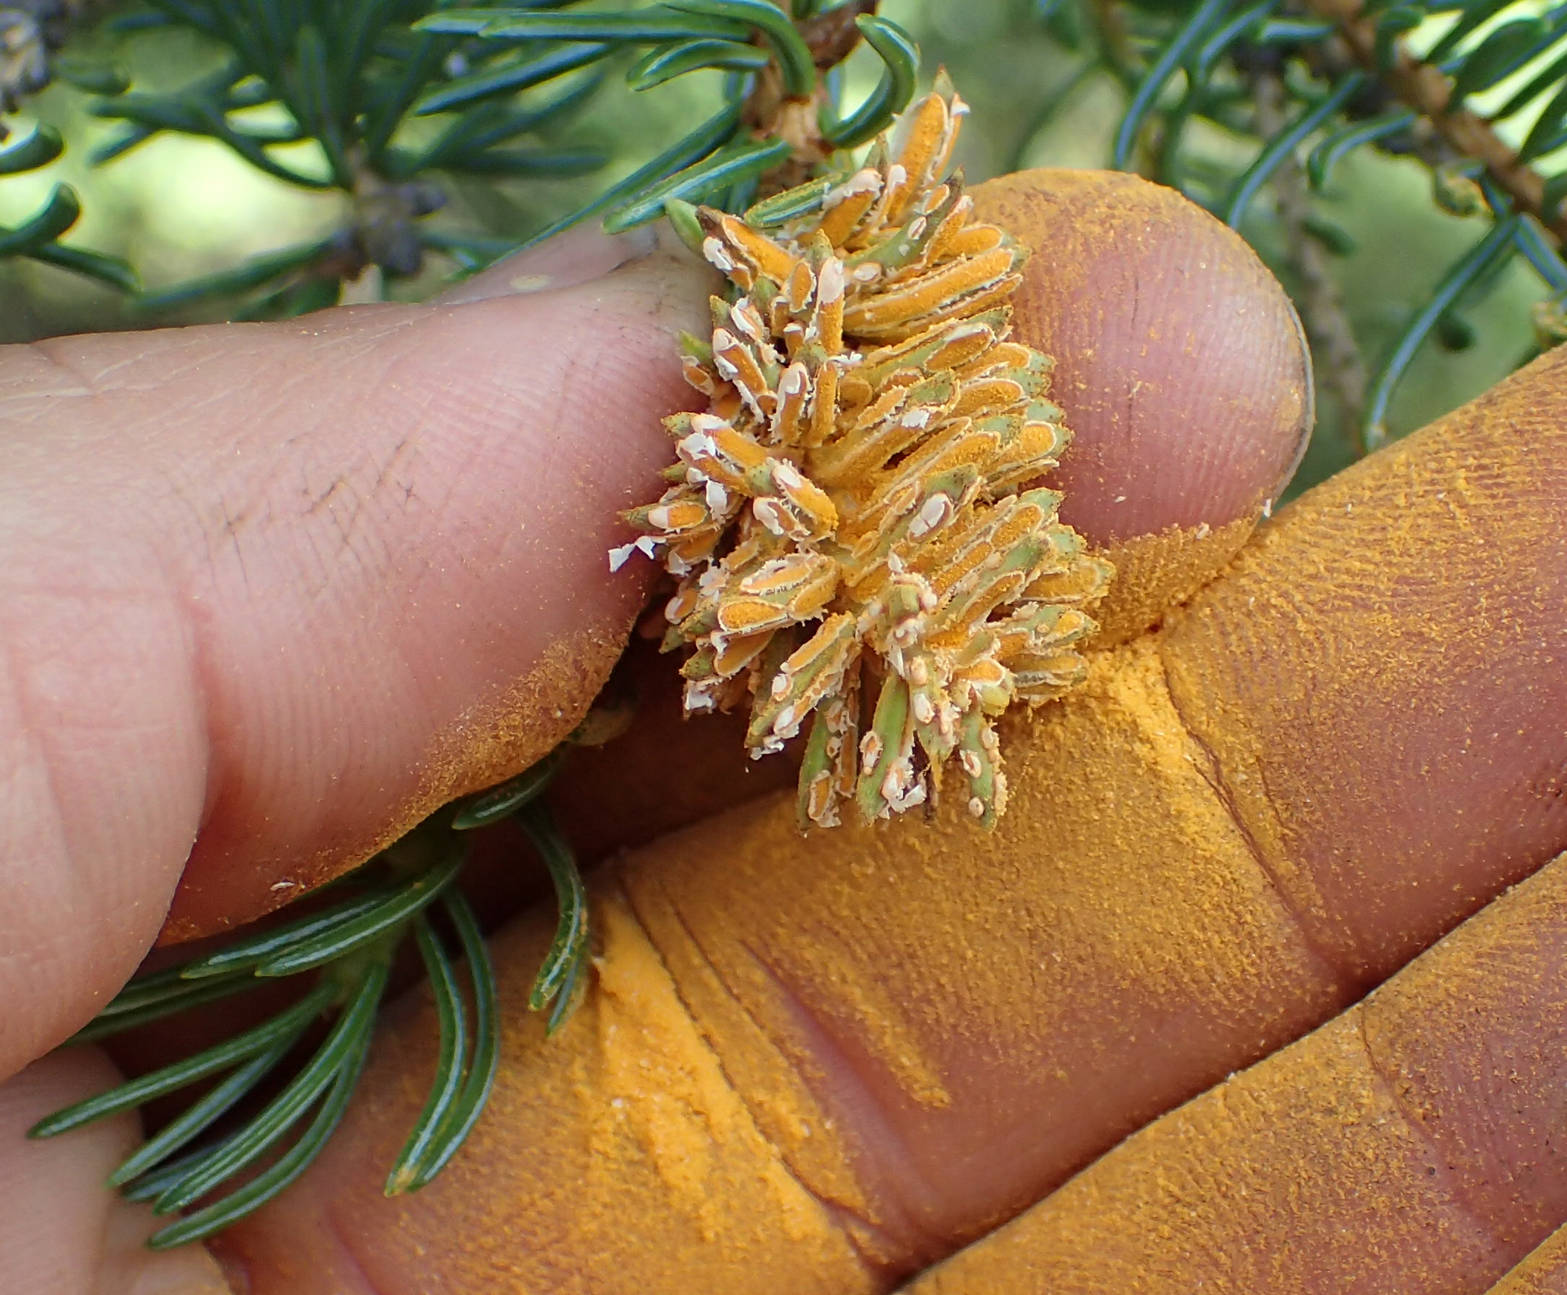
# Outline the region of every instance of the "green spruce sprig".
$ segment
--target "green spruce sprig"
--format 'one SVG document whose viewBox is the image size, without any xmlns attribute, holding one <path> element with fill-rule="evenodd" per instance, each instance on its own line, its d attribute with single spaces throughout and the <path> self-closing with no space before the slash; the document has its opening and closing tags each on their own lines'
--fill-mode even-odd
<svg viewBox="0 0 1567 1295">
<path fill-rule="evenodd" d="M 1510 261 L 1521 260 L 1535 271 L 1548 294 L 1535 316 L 1536 345 L 1552 345 L 1567 333 L 1567 264 L 1562 257 L 1567 176 L 1567 5 L 1531 6 L 1500 0 L 1253 0 L 1205 0 L 1192 4 L 1077 2 L 1039 5 L 1048 26 L 1076 56 L 1109 72 L 1127 88 L 1128 103 L 1115 138 L 1111 164 L 1175 185 L 1251 238 L 1273 229 L 1272 245 L 1284 247 L 1285 269 L 1318 352 L 1335 370 L 1359 364 L 1359 345 L 1344 319 L 1322 258 L 1349 250 L 1353 241 L 1331 218 L 1334 170 L 1352 152 L 1423 163 L 1430 172 L 1433 202 L 1439 210 L 1488 223 L 1453 265 L 1436 270 L 1397 334 L 1346 396 L 1365 452 L 1389 438 L 1391 402 L 1414 357 L 1432 339 L 1460 349 L 1475 338 L 1461 311 L 1484 296 Z M 1248 146 L 1249 161 L 1216 164 L 1213 150 L 1191 140 L 1198 122 Z"/>
<path fill-rule="evenodd" d="M 589 955 L 586 896 L 574 858 L 538 802 L 560 762 L 554 755 L 507 782 L 444 811 L 361 869 L 321 892 L 321 907 L 228 942 L 222 949 L 131 981 L 72 1042 L 94 1042 L 287 977 L 300 977 L 301 993 L 288 1007 L 218 1044 L 56 1112 L 30 1129 L 32 1138 L 52 1137 L 212 1080 L 213 1084 L 116 1167 L 107 1181 L 131 1200 L 149 1200 L 160 1215 L 208 1202 L 154 1233 L 147 1244 L 159 1250 L 208 1236 L 265 1204 L 297 1179 L 323 1149 L 347 1108 L 369 1049 L 395 956 L 412 939 L 432 988 L 439 1031 L 437 1063 L 428 1099 L 387 1177 L 388 1196 L 417 1190 L 435 1177 L 462 1145 L 483 1111 L 498 1065 L 500 1027 L 494 969 L 475 915 L 456 883 L 465 857 L 464 834 L 520 812 L 554 883 L 559 911 L 558 932 L 528 1000 L 532 1010 L 548 1010 L 547 1033 L 560 1029 L 578 1000 Z M 260 1172 L 223 1192 L 226 1184 L 260 1162 Z M 306 1046 L 323 1021 L 331 1023 L 313 1050 Z M 242 1106 L 256 1109 L 241 1120 L 229 1118 Z M 280 1079 L 293 1057 L 293 1076 Z M 444 936 L 432 915 L 444 916 Z"/>
<path fill-rule="evenodd" d="M 117 93 L 126 87 L 121 71 L 109 64 L 72 57 L 60 52 L 85 7 L 81 0 L 0 0 L 0 178 L 44 169 L 64 152 L 64 141 L 56 128 L 37 122 L 20 131 L 8 124 L 7 116 L 18 112 L 25 100 L 57 80 L 94 93 Z M 80 197 L 71 186 L 58 183 L 38 210 L 16 226 L 0 226 L 0 258 L 24 257 L 77 272 L 127 292 L 136 289 L 135 274 L 124 261 L 59 242 L 77 222 L 81 212 Z"/>
<path fill-rule="evenodd" d="M 801 0 L 786 11 L 767 0 L 681 0 L 609 12 L 568 12 L 574 0 L 448 7 L 436 0 L 148 0 L 146 9 L 113 22 L 131 34 L 179 27 L 199 34 L 220 54 L 219 67 L 170 92 L 133 88 L 100 78 L 93 114 L 123 126 L 94 152 L 106 164 L 166 132 L 212 139 L 284 185 L 343 194 L 346 218 L 336 231 L 139 299 L 142 307 L 159 312 L 212 299 L 241 298 L 240 319 L 294 315 L 332 304 L 370 268 L 389 280 L 420 274 L 432 253 L 461 273 L 480 267 L 506 251 L 597 215 L 619 230 L 656 219 L 670 196 L 738 209 L 748 204 L 760 177 L 785 160 L 791 147 L 748 112 L 761 83 L 776 76 L 786 97 L 822 99 L 823 135 L 836 146 L 851 146 L 877 133 L 909 97 L 918 60 L 911 41 L 864 0 L 829 5 Z M 453 230 L 426 219 L 445 206 L 452 187 L 476 177 L 537 182 L 586 175 L 607 165 L 609 152 L 556 138 L 562 125 L 619 80 L 632 92 L 646 92 L 707 71 L 720 74 L 721 110 L 547 230 Z M 25 228 L 0 232 L 0 246 L 132 286 L 127 269 L 57 243 L 80 212 L 75 195 L 63 187 Z M 822 77 L 863 37 L 888 69 L 869 101 L 840 122 Z M 58 138 L 42 132 L 12 167 L 43 165 L 58 153 Z"/>
<path fill-rule="evenodd" d="M 562 6 L 504 4 L 441 11 L 416 24 L 421 30 L 466 36 L 492 47 L 565 43 L 568 48 L 603 47 L 602 58 L 615 50 L 645 51 L 625 74 L 630 89 L 644 92 L 696 71 L 723 70 L 722 109 L 623 180 L 531 238 L 533 243 L 580 221 L 607 213 L 604 227 L 616 233 L 660 218 L 668 201 L 701 202 L 738 212 L 755 198 L 758 180 L 790 157 L 790 143 L 745 120 L 761 74 L 775 69 L 785 97 L 800 100 L 821 99 L 819 118 L 823 140 L 832 148 L 853 148 L 881 131 L 911 97 L 918 66 L 918 48 L 894 22 L 858 11 L 866 6 L 854 2 L 830 6 L 797 0 L 789 16 L 769 0 L 673 0 L 641 8 L 578 14 L 540 12 Z M 845 24 L 830 21 L 845 10 L 853 10 L 853 29 L 882 60 L 883 74 L 866 102 L 847 117 L 840 118 L 819 66 L 837 66 L 853 44 L 823 47 Z M 422 112 L 450 109 L 491 92 L 491 76 L 475 71 L 457 79 L 422 100 Z"/>
</svg>

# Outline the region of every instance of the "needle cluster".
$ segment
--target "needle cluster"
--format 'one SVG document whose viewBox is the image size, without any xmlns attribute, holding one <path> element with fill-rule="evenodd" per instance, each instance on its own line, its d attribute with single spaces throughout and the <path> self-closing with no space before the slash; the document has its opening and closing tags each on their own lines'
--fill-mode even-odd
<svg viewBox="0 0 1567 1295">
<path fill-rule="evenodd" d="M 1056 465 L 1071 436 L 1046 395 L 1052 360 L 1012 336 L 1010 305 L 1027 251 L 997 227 L 978 221 L 960 177 L 944 178 L 966 106 L 944 83 L 904 114 L 862 167 L 781 193 L 739 217 L 704 207 L 673 211 L 677 225 L 732 285 L 728 296 L 713 298 L 711 339 L 686 338 L 685 377 L 709 399 L 708 411 L 667 419 L 677 458 L 662 498 L 625 515 L 644 535 L 611 555 L 616 566 L 637 551 L 660 557 L 679 585 L 666 607 L 666 648 L 691 647 L 683 669 L 687 713 L 749 705 L 752 756 L 774 753 L 810 725 L 800 783 L 801 824 L 835 825 L 850 800 L 867 822 L 936 800 L 954 774 L 968 812 L 988 826 L 1004 808 L 1007 793 L 993 720 L 1014 702 L 1038 704 L 1067 691 L 1085 671 L 1076 645 L 1096 627 L 1088 611 L 1105 589 L 1111 571 L 1056 514 L 1061 495 L 1035 483 Z"/>
</svg>

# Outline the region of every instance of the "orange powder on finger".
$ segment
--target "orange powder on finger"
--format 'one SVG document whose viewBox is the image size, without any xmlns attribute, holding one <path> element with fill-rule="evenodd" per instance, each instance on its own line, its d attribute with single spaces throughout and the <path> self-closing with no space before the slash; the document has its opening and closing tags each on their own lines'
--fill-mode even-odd
<svg viewBox="0 0 1567 1295">
<path fill-rule="evenodd" d="M 1563 958 L 1567 956 L 1567 856 L 1562 856 L 1450 935 L 1341 1017 L 1144 1128 L 1031 1211 L 913 1283 L 909 1295 L 1081 1295 L 1109 1291 L 1140 1295 L 1201 1291 L 1222 1295 L 1293 1291 L 1475 1290 L 1494 1280 L 1567 1216 L 1556 1149 L 1567 1059 L 1561 1040 Z M 1550 1239 L 1496 1290 L 1518 1294 L 1559 1289 L 1567 1246 Z"/>
<path fill-rule="evenodd" d="M 1429 1172 L 1429 1147 L 1402 1119 L 1398 1105 L 1367 1059 L 1354 1018 L 1345 1017 L 1311 1035 L 1309 1052 L 1290 1049 L 1288 1070 L 1263 1063 L 1150 1126 L 1011 1224 L 926 1274 L 909 1288 L 909 1295 L 1104 1295 L 1170 1295 L 1198 1290 L 1215 1295 L 1256 1295 L 1260 1292 L 1448 1290 L 1453 1272 L 1483 1270 L 1489 1238 Z"/>
<path fill-rule="evenodd" d="M 550 644 L 528 671 L 476 702 L 432 738 L 425 757 L 408 775 L 409 787 L 396 808 L 372 836 L 340 839 L 310 858 L 284 866 L 275 860 L 258 860 L 244 877 L 227 868 L 220 877 L 207 875 L 212 869 L 191 869 L 182 879 L 157 943 L 161 946 L 186 942 L 249 922 L 354 868 L 396 841 L 445 803 L 503 779 L 537 761 L 567 736 L 588 710 L 601 680 L 607 677 L 624 647 L 625 627 L 599 628 L 577 631 Z"/>
<path fill-rule="evenodd" d="M 904 827 L 843 828 L 801 840 L 781 803 L 763 801 L 654 844 L 627 864 L 623 881 L 635 909 L 762 1129 L 813 1193 L 848 1212 L 861 1251 L 894 1273 L 906 1272 L 1007 1216 L 1144 1119 L 1236 1063 L 1263 1053 L 1344 1002 L 1343 989 L 1304 945 L 1218 797 L 1170 702 L 1152 642 L 1098 655 L 1074 703 L 1007 723 L 1018 797 L 993 834 L 979 835 L 955 812 Z"/>
<path fill-rule="evenodd" d="M 385 1170 L 427 1094 L 439 1034 L 427 989 L 389 1023 L 345 1120 L 315 1171 L 261 1215 L 226 1234 L 220 1249 L 239 1256 L 265 1255 L 268 1272 L 308 1280 L 339 1262 L 345 1239 L 374 1288 L 499 1295 L 596 1295 L 688 1291 L 741 1295 L 754 1290 L 870 1295 L 881 1290 L 860 1260 L 832 1206 L 814 1197 L 767 1142 L 708 1039 L 690 1017 L 678 988 L 620 893 L 605 885 L 595 894 L 591 917 L 601 942 L 594 987 L 565 1029 L 546 1042 L 539 1014 L 510 1017 L 494 1091 L 466 1146 L 434 1182 L 416 1194 L 387 1199 L 380 1192 Z M 547 922 L 527 919 L 494 938 L 501 1004 L 512 1011 L 522 1002 L 551 935 Z"/>
<path fill-rule="evenodd" d="M 993 834 L 978 833 L 960 812 L 800 837 L 788 802 L 758 801 L 658 841 L 600 879 L 604 990 L 590 994 L 577 1020 L 547 1046 L 535 1021 L 511 1024 L 496 1100 L 466 1154 L 392 1223 L 355 1203 L 351 1230 L 385 1239 L 385 1260 L 413 1281 L 463 1291 L 881 1290 L 1023 1210 L 1150 1119 L 1315 1026 L 1362 992 L 1358 966 L 1346 972 L 1273 848 L 1292 848 L 1333 804 L 1299 791 L 1312 778 L 1349 779 L 1388 816 L 1419 765 L 1396 765 L 1380 799 L 1377 736 L 1420 721 L 1437 693 L 1459 748 L 1494 731 L 1502 705 L 1530 704 L 1560 687 L 1560 598 L 1547 597 L 1567 552 L 1546 543 L 1567 493 L 1561 455 L 1533 465 L 1509 442 L 1510 421 L 1551 405 L 1562 357 L 1525 373 L 1524 384 L 1299 503 L 1164 631 L 1097 655 L 1072 702 L 1007 721 L 1015 800 Z M 1333 1206 L 1364 1231 L 1389 1211 L 1419 1221 L 1409 1259 L 1436 1272 L 1438 1232 L 1448 1255 L 1473 1255 L 1481 1229 L 1426 1184 L 1430 1139 L 1378 1140 L 1404 1106 L 1365 1050 L 1366 1031 L 1335 1027 L 1288 1093 L 1240 1080 L 1197 1134 L 1159 1133 L 1160 1160 L 1186 1169 L 1125 1175 L 1114 1199 L 1148 1209 L 1198 1254 L 1213 1216 L 1184 1221 L 1207 1185 L 1200 1166 L 1241 1139 L 1262 1164 L 1288 1144 L 1303 1160 L 1295 1221 Z M 1559 707 L 1510 717 L 1507 736 L 1541 743 L 1540 779 L 1515 764 L 1494 770 L 1540 818 L 1487 815 L 1477 841 L 1419 838 L 1405 905 L 1372 908 L 1385 952 L 1420 944 L 1528 868 L 1539 837 L 1558 830 L 1547 778 L 1561 769 Z M 419 1101 L 434 1035 L 428 1012 L 399 1031 L 364 1080 L 374 1099 L 350 1112 L 343 1153 L 384 1165 Z M 1301 676 L 1299 726 L 1355 701 L 1354 675 L 1335 676 L 1335 663 L 1369 661 L 1360 704 L 1387 711 L 1381 730 L 1350 713 L 1356 748 L 1334 747 L 1331 729 L 1266 747 L 1281 660 Z M 498 939 L 503 1003 L 522 1003 L 548 934 L 536 923 Z M 1511 692 L 1445 666 L 1434 643 L 1502 645 Z M 1314 1154 L 1365 1167 L 1366 1201 L 1346 1201 L 1347 1175 L 1310 1170 Z M 1010 1259 L 981 1290 L 1029 1291 L 1031 1252 Z M 1313 882 L 1339 922 L 1357 921 L 1356 893 Z M 1267 780 L 1238 784 L 1236 752 L 1271 754 Z M 1455 587 L 1487 589 L 1453 625 L 1437 617 Z M 1389 874 L 1374 854 L 1335 874 L 1373 887 Z M 1062 1234 L 1083 1252 L 1106 1187 Z M 1473 693 L 1486 697 L 1490 724 L 1465 732 Z M 1317 600 L 1344 613 L 1315 627 L 1300 610 Z M 1117 1289 L 1044 1282 L 1037 1291 Z M 1518 589 L 1514 569 L 1526 562 L 1534 587 Z M 279 1210 L 323 1208 L 307 1194 Z"/>
<path fill-rule="evenodd" d="M 791 1243 L 803 1244 L 837 1232 L 826 1226 L 821 1207 L 805 1193 L 763 1141 L 745 1105 L 732 1088 L 714 1051 L 699 1037 L 658 956 L 621 897 L 610 890 L 595 909 L 603 952 L 596 960 L 598 994 L 593 1024 L 598 1044 L 591 1080 L 580 1089 L 582 1125 L 592 1129 L 590 1175 L 583 1188 L 592 1195 L 620 1190 L 629 1142 L 631 1156 L 649 1162 L 673 1208 L 692 1217 L 703 1240 L 716 1243 L 723 1235 L 729 1201 L 712 1190 L 724 1175 L 727 1148 L 738 1148 L 755 1162 L 753 1182 L 768 1198 L 765 1211 Z M 615 1115 L 607 1124 L 601 1117 L 605 1102 Z"/>
<path fill-rule="evenodd" d="M 964 815 L 799 836 L 789 798 L 752 804 L 668 838 L 596 880 L 593 920 L 603 939 L 595 987 L 566 1029 L 546 1043 L 536 1018 L 510 1017 L 497 1090 L 470 1143 L 431 1187 L 402 1203 L 382 1200 L 368 1167 L 386 1165 L 424 1096 L 437 1035 L 429 1005 L 397 1023 L 373 1060 L 313 1194 L 308 1181 L 262 1220 L 276 1246 L 296 1245 L 325 1210 L 343 1235 L 375 1238 L 366 1265 L 412 1285 L 461 1292 L 878 1292 L 1011 1215 L 1138 1123 L 1319 1019 L 1342 999 L 1309 954 L 1215 795 L 1168 699 L 1157 654 L 1147 641 L 1100 655 L 1076 704 L 1011 724 L 1019 798 L 993 834 L 978 832 Z M 501 1002 L 517 1013 L 549 935 L 533 920 L 497 937 Z M 242 1225 L 233 1245 L 257 1247 Z"/>
<path fill-rule="evenodd" d="M 581 722 L 600 686 L 624 651 L 628 625 L 581 630 L 554 640 L 524 675 L 477 702 L 434 737 L 419 768 L 420 788 L 416 804 L 426 815 L 432 807 L 490 785 L 542 759 Z"/>
<path fill-rule="evenodd" d="M 1485 1295 L 1567 1295 L 1567 1225 L 1562 1225 L 1488 1291 Z"/>
<path fill-rule="evenodd" d="M 1567 352 L 1553 351 L 1468 405 L 1330 480 L 1297 501 L 1248 545 L 1223 579 L 1167 620 L 1163 650 L 1176 707 L 1214 761 L 1216 779 L 1317 949 L 1352 975 L 1374 984 L 1507 884 L 1527 874 L 1567 844 L 1567 738 L 1552 717 L 1567 714 L 1567 525 Z"/>
<path fill-rule="evenodd" d="M 1185 602 L 1219 575 L 1241 549 L 1256 527 L 1257 517 L 1249 515 L 1218 527 L 1170 527 L 1153 534 L 1136 536 L 1111 546 L 1107 551 L 1118 575 L 1098 610 L 1099 631 L 1089 641 L 1089 648 L 1107 647 L 1129 641 L 1156 624 L 1172 608 Z"/>
</svg>

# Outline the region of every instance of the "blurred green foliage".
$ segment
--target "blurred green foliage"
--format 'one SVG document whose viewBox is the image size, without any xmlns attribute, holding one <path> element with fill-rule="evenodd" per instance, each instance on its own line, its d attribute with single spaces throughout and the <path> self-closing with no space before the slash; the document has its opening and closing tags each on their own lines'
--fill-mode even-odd
<svg viewBox="0 0 1567 1295">
<path fill-rule="evenodd" d="M 1108 165 L 1139 70 L 1158 52 L 1138 28 L 1173 31 L 1197 6 L 1187 4 L 1040 3 L 1030 0 L 885 0 L 878 12 L 906 27 L 921 45 L 926 76 L 944 64 L 973 108 L 961 157 L 971 180 L 1029 166 Z M 167 132 L 98 168 L 88 157 L 123 126 L 91 114 L 92 94 L 58 83 L 27 103 L 28 114 L 59 129 L 72 146 L 55 164 L 0 183 L 0 227 L 37 207 L 62 180 L 84 195 L 84 216 L 66 241 L 128 260 L 152 294 L 286 247 L 328 239 L 351 218 L 343 192 L 293 187 L 262 173 L 213 140 Z M 1336 247 L 1327 260 L 1347 331 L 1367 366 L 1391 351 L 1448 266 L 1483 233 L 1489 213 L 1457 215 L 1432 205 L 1430 170 L 1421 161 L 1360 153 L 1347 157 L 1313 201 Z M 617 54 L 607 66 L 610 85 L 528 137 L 536 147 L 601 151 L 609 160 L 604 172 L 543 177 L 442 176 L 447 205 L 426 220 L 431 229 L 456 235 L 481 230 L 505 244 L 521 241 L 604 190 L 716 109 L 718 74 L 691 75 L 635 97 L 619 81 L 631 59 Z M 1512 369 L 1534 346 L 1529 312 L 1542 293 L 1537 279 L 1517 262 L 1509 262 L 1466 293 L 1462 310 L 1441 319 L 1435 341 L 1418 348 L 1391 406 L 1388 424 L 1407 430 L 1460 403 Z M 234 300 L 214 299 L 150 314 L 120 292 L 55 267 L 24 260 L 0 260 L 0 342 L 70 331 L 219 319 L 234 309 Z M 212 68 L 219 53 L 187 29 L 169 28 L 124 37 L 89 29 L 70 49 L 79 60 L 118 62 L 137 91 L 169 91 Z M 1217 120 L 1197 117 L 1182 123 L 1180 183 L 1200 199 L 1248 162 L 1250 145 Z M 1299 481 L 1313 482 L 1356 457 L 1359 412 L 1336 397 L 1333 373 L 1322 374 L 1319 431 Z M 1249 209 L 1241 229 L 1300 300 L 1308 297 L 1292 232 L 1261 199 Z M 383 281 L 373 269 L 347 290 L 347 299 L 426 297 L 455 273 L 452 263 L 428 256 L 418 274 Z M 848 104 L 863 98 L 877 78 L 878 62 L 862 49 L 849 62 L 842 95 Z M 1541 6 L 1490 5 L 1492 19 Z M 1319 368 L 1335 359 L 1318 347 Z"/>
</svg>

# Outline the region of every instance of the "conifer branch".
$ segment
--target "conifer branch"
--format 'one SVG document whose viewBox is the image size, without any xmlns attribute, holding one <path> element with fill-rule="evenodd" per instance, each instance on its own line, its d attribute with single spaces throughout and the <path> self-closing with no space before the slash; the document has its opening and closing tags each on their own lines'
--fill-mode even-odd
<svg viewBox="0 0 1567 1295">
<path fill-rule="evenodd" d="M 130 85 L 115 69 L 61 48 L 96 0 L 0 0 L 0 115 L 55 80 L 97 96 L 88 111 L 121 126 L 92 156 L 105 163 L 164 133 L 213 141 L 284 185 L 337 194 L 345 214 L 338 229 L 138 300 L 143 309 L 228 299 L 239 318 L 299 314 L 336 302 L 361 273 L 379 280 L 419 273 L 429 252 L 468 272 L 510 249 L 528 228 L 451 230 L 426 220 L 459 185 L 582 175 L 611 156 L 558 141 L 554 130 L 621 77 L 633 93 L 716 73 L 719 106 L 704 105 L 674 135 L 532 238 L 593 218 L 616 230 L 669 215 L 706 236 L 691 202 L 721 231 L 790 241 L 786 227 L 819 210 L 841 152 L 871 140 L 911 95 L 918 63 L 913 41 L 866 0 L 632 0 L 589 6 L 558 0 L 154 0 L 112 21 L 117 33 L 183 28 L 213 55 L 199 75 L 172 90 Z M 1567 336 L 1566 177 L 1538 160 L 1567 142 L 1567 5 L 1535 18 L 1499 17 L 1495 0 L 1192 0 L 1019 0 L 1079 66 L 1030 105 L 1021 84 L 1018 120 L 1036 122 L 1104 74 L 1127 92 L 1117 152 L 1249 232 L 1252 198 L 1270 194 L 1301 313 L 1320 360 L 1321 378 L 1370 447 L 1384 438 L 1391 397 L 1418 349 L 1454 326 L 1512 256 L 1525 258 L 1553 293 L 1538 315 L 1543 345 Z M 354 1090 L 395 947 L 415 947 L 434 991 L 442 1045 L 429 1099 L 388 1179 L 389 1193 L 416 1190 L 440 1172 L 478 1119 L 495 1072 L 499 1023 L 493 967 L 455 879 L 466 832 L 517 812 L 558 893 L 558 936 L 528 1002 L 558 1029 L 587 983 L 589 940 L 584 892 L 568 847 L 536 800 L 556 765 L 552 760 L 441 815 L 301 916 L 233 939 L 218 954 L 134 981 L 78 1039 L 100 1038 L 297 973 L 300 998 L 261 1027 L 42 1122 L 45 1137 L 202 1077 L 218 1081 L 115 1171 L 116 1186 L 170 1213 L 224 1181 L 234 1190 L 156 1235 L 153 1245 L 175 1245 L 218 1229 L 283 1189 L 322 1147 Z M 1474 241 L 1415 308 L 1369 381 L 1331 258 L 1346 242 L 1320 214 L 1334 163 L 1358 148 L 1380 157 L 1413 151 L 1435 174 L 1439 204 L 1488 216 Z M 24 256 L 136 290 L 128 265 L 60 242 L 78 219 L 77 194 L 61 183 L 16 228 L 0 228 L 0 257 Z M 0 178 L 52 165 L 66 141 L 46 122 L 11 132 L 0 116 Z M 872 94 L 845 113 L 832 71 L 862 40 L 882 63 Z M 915 804 L 912 764 L 870 769 L 861 812 Z M 329 1039 L 268 1107 L 247 1099 L 324 1018 Z M 981 727 L 962 730 L 978 815 L 993 814 L 1002 800 Z M 1465 101 L 1527 65 L 1530 83 L 1487 118 Z M 1549 101 L 1524 143 L 1515 149 L 1495 128 L 1544 97 Z M 1400 35 L 1432 17 L 1454 19 L 1435 46 L 1414 53 Z M 1204 157 L 1200 119 L 1226 133 L 1225 154 Z M 228 1174 L 266 1155 L 278 1158 L 257 1177 L 235 1186 Z M 886 732 L 909 698 L 887 689 Z M 1251 141 L 1250 160 L 1235 167 L 1234 142 Z M 778 712 L 767 734 L 791 727 Z M 1067 617 L 1052 632 L 1082 629 Z"/>
<path fill-rule="evenodd" d="M 1486 172 L 1510 198 L 1516 210 L 1534 217 L 1559 248 L 1567 247 L 1567 221 L 1555 196 L 1547 197 L 1547 179 L 1520 158 L 1517 151 L 1500 136 L 1485 117 L 1455 102 L 1453 81 L 1438 68 L 1412 54 L 1401 41 L 1396 41 L 1388 66 L 1379 48 L 1377 24 L 1367 15 L 1364 0 L 1304 0 L 1309 10 L 1337 25 L 1344 47 L 1359 65 L 1428 123 L 1457 154 L 1480 163 Z"/>
</svg>

